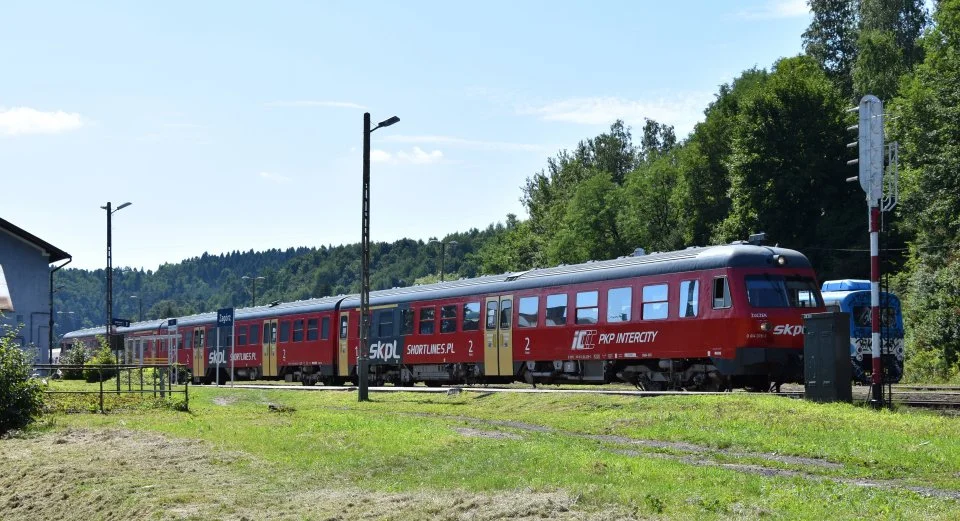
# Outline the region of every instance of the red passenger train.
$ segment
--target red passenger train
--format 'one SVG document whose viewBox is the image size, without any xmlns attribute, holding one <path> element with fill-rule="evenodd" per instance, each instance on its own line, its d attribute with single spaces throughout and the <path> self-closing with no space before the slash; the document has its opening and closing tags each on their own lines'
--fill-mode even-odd
<svg viewBox="0 0 960 521">
<path fill-rule="evenodd" d="M 735 387 L 765 388 L 771 384 L 802 380 L 802 314 L 825 311 L 813 269 L 805 256 L 794 250 L 737 243 L 728 245 L 697 248 L 372 292 L 370 298 L 370 382 L 431 385 L 510 382 L 599 383 L 626 381 L 648 390 L 675 388 L 713 390 Z M 125 335 L 127 361 L 173 362 L 187 366 L 196 381 L 229 380 L 232 365 L 235 379 L 283 378 L 312 385 L 318 382 L 333 385 L 356 380 L 359 335 L 359 295 L 344 295 L 236 310 L 234 341 L 229 330 L 216 331 L 215 312 L 177 318 L 136 323 L 117 331 Z M 67 333 L 65 341 L 91 343 L 104 327 Z M 234 344 L 231 352 L 217 348 Z"/>
</svg>

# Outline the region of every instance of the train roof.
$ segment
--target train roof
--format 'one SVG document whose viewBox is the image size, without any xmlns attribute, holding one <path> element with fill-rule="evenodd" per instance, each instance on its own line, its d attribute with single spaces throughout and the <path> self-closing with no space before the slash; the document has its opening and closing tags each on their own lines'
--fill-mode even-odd
<svg viewBox="0 0 960 521">
<path fill-rule="evenodd" d="M 740 242 L 727 245 L 688 248 L 684 250 L 622 257 L 615 259 L 537 269 L 429 284 L 375 291 L 370 293 L 371 306 L 396 304 L 418 300 L 433 300 L 494 293 L 509 293 L 526 289 L 586 283 L 640 276 L 649 276 L 733 267 L 773 267 L 775 255 L 786 258 L 786 268 L 811 268 L 809 260 L 800 252 L 783 248 L 751 245 Z M 360 306 L 360 294 L 351 294 L 249 308 L 240 308 L 235 311 L 235 320 L 266 318 L 294 313 L 307 313 L 334 310 L 338 304 L 345 308 L 355 308 Z M 165 325 L 166 319 L 134 323 L 129 327 L 116 329 L 121 333 L 158 330 Z M 209 312 L 178 319 L 178 327 L 211 323 L 215 320 L 215 313 Z M 101 326 L 67 333 L 64 338 L 85 337 L 104 333 L 105 328 Z"/>
<path fill-rule="evenodd" d="M 827 281 L 823 282 L 821 289 L 822 298 L 826 304 L 846 302 L 849 304 L 850 300 L 864 296 L 869 297 L 871 289 L 871 284 L 869 280 L 855 279 L 841 279 L 839 280 Z M 893 293 L 880 291 L 881 305 L 887 305 L 900 306 L 900 299 Z"/>
</svg>

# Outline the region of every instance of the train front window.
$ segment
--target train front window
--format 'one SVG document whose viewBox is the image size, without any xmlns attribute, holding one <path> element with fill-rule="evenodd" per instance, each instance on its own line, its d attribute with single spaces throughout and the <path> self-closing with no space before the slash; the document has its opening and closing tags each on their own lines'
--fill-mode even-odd
<svg viewBox="0 0 960 521">
<path fill-rule="evenodd" d="M 872 307 L 868 305 L 866 306 L 853 306 L 852 313 L 855 327 L 872 327 Z M 881 314 L 881 327 L 896 327 L 896 310 L 888 306 L 883 306 L 880 308 Z"/>
<path fill-rule="evenodd" d="M 746 289 L 748 301 L 752 307 L 775 308 L 806 308 L 819 307 L 823 305 L 815 284 L 811 278 L 798 276 L 762 275 L 745 276 Z"/>
</svg>

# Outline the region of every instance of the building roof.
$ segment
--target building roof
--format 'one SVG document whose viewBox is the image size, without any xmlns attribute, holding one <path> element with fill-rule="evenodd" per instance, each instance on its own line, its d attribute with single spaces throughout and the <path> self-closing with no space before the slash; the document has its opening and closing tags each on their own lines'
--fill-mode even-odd
<svg viewBox="0 0 960 521">
<path fill-rule="evenodd" d="M 49 255 L 49 263 L 55 262 L 73 257 L 68 253 L 24 230 L 4 219 L 0 218 L 0 230 L 3 230 L 27 242 L 36 246 Z"/>
</svg>

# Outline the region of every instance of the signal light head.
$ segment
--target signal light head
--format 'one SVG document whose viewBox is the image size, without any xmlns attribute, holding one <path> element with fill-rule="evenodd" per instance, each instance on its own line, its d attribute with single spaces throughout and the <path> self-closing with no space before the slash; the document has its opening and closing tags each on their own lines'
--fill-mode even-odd
<svg viewBox="0 0 960 521">
<path fill-rule="evenodd" d="M 785 256 L 781 255 L 774 255 L 773 257 L 773 261 L 776 265 L 781 267 L 787 265 L 787 259 Z"/>
<path fill-rule="evenodd" d="M 768 321 L 765 321 L 761 322 L 760 327 L 761 331 L 768 332 L 771 330 L 771 325 Z"/>
</svg>

